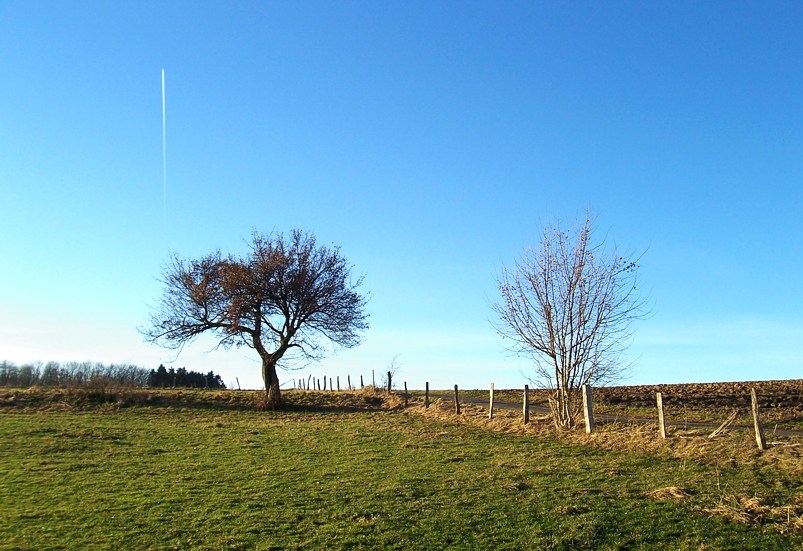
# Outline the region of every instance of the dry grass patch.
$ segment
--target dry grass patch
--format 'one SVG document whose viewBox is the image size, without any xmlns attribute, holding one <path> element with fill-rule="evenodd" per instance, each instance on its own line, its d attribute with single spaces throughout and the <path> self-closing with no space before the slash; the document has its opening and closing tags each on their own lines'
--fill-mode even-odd
<svg viewBox="0 0 803 551">
<path fill-rule="evenodd" d="M 143 406 L 158 407 L 256 411 L 265 410 L 265 391 L 242 390 L 169 389 L 127 388 L 60 388 L 32 387 L 24 389 L 10 389 L 0 390 L 0 408 L 23 410 L 43 410 L 62 411 L 88 409 L 95 409 L 100 406 L 112 409 Z M 367 387 L 361 390 L 347 391 L 314 391 L 292 390 L 284 391 L 285 410 L 324 411 L 352 411 L 391 410 L 403 407 L 403 398 L 395 394 L 389 394 Z"/>
<path fill-rule="evenodd" d="M 683 500 L 693 496 L 693 491 L 675 486 L 667 486 L 669 487 L 660 488 L 646 493 L 645 496 L 656 500 Z"/>
<path fill-rule="evenodd" d="M 803 534 L 803 507 L 791 505 L 774 506 L 766 503 L 763 499 L 755 496 L 739 495 L 731 495 L 722 497 L 722 501 L 713 507 L 700 509 L 706 514 L 722 516 L 731 520 L 745 524 L 769 527 L 781 533 L 790 533 Z"/>
</svg>

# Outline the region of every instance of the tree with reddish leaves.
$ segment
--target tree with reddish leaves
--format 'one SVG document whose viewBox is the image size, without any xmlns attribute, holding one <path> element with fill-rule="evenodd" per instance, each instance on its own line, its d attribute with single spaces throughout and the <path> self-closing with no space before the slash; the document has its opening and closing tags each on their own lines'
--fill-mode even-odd
<svg viewBox="0 0 803 551">
<path fill-rule="evenodd" d="M 162 272 L 164 291 L 159 304 L 151 313 L 149 327 L 140 330 L 148 341 L 170 348 L 179 350 L 203 333 L 214 334 L 222 347 L 245 346 L 254 349 L 260 358 L 268 408 L 276 408 L 282 404 L 277 369 L 280 361 L 291 366 L 294 359 L 317 360 L 325 355 L 328 343 L 336 347 L 350 348 L 360 344 L 360 333 L 368 329 L 366 299 L 358 290 L 363 278 L 352 279 L 351 266 L 336 247 L 318 245 L 314 235 L 296 229 L 286 237 L 280 233 L 262 234 L 255 232 L 249 242 L 250 250 L 244 257 L 224 256 L 218 251 L 197 259 L 188 260 L 173 256 Z"/>
</svg>

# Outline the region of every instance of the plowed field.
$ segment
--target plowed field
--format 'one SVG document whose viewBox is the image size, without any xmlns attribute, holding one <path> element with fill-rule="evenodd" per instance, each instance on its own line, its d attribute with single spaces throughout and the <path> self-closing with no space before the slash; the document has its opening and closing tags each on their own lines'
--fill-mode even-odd
<svg viewBox="0 0 803 551">
<path fill-rule="evenodd" d="M 788 380 L 675 384 L 598 387 L 593 388 L 594 413 L 653 417 L 655 413 L 657 392 L 661 392 L 666 412 L 668 418 L 717 423 L 722 421 L 735 411 L 738 415 L 736 423 L 750 423 L 751 389 L 756 389 L 762 420 L 766 423 L 777 423 L 779 427 L 803 429 L 803 379 Z M 546 405 L 551 391 L 540 389 L 530 390 L 532 403 Z M 520 400 L 521 391 L 503 391 L 504 400 Z"/>
</svg>

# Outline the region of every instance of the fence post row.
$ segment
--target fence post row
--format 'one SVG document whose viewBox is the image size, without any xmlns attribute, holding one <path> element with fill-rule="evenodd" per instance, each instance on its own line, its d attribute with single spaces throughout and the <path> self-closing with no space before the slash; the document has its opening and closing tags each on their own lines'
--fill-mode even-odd
<svg viewBox="0 0 803 551">
<path fill-rule="evenodd" d="M 585 421 L 585 427 L 586 433 L 591 434 L 594 429 L 593 413 L 591 389 L 590 385 L 585 384 L 581 386 L 583 402 L 583 410 Z"/>
<path fill-rule="evenodd" d="M 665 421 L 665 413 L 663 401 L 661 392 L 656 392 L 656 398 L 658 413 L 658 417 L 659 433 L 662 440 L 667 438 L 666 426 Z"/>
<path fill-rule="evenodd" d="M 757 396 L 755 388 L 751 388 L 751 408 L 753 419 L 756 444 L 760 450 L 768 449 L 760 417 Z M 591 434 L 594 430 L 592 391 L 590 385 L 584 384 L 581 388 L 583 410 L 586 433 Z M 664 440 L 668 438 L 663 397 L 662 392 L 656 392 L 656 404 L 658 412 L 658 425 L 660 437 Z M 294 388 L 305 390 L 321 390 L 321 380 L 313 377 L 310 373 L 307 379 L 293 379 Z M 523 424 L 529 424 L 529 385 L 524 385 L 523 404 Z M 494 383 L 490 383 L 489 396 L 489 412 L 488 417 L 491 421 L 494 415 L 495 387 Z M 461 414 L 458 385 L 454 385 L 454 398 L 455 414 Z M 424 406 L 427 410 L 430 405 L 430 382 L 425 382 Z M 404 407 L 408 407 L 409 399 L 408 381 L 404 381 Z M 387 392 L 390 393 L 392 388 L 392 373 L 387 371 Z M 351 376 L 347 375 L 348 389 L 352 391 Z M 336 376 L 336 390 L 340 391 L 340 377 Z M 364 388 L 364 377 L 360 374 L 360 389 Z M 323 377 L 323 390 L 327 390 L 327 377 Z M 329 377 L 329 389 L 334 390 L 333 379 Z M 372 370 L 372 377 L 375 386 L 374 370 Z M 239 378 L 237 382 L 239 389 Z"/>
</svg>

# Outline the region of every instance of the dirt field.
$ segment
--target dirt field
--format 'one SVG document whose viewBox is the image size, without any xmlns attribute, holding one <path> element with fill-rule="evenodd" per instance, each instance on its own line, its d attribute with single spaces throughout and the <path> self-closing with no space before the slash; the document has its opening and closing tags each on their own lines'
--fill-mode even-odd
<svg viewBox="0 0 803 551">
<path fill-rule="evenodd" d="M 661 392 L 666 406 L 682 406 L 696 409 L 717 408 L 750 407 L 750 391 L 754 388 L 758 396 L 759 406 L 763 409 L 779 409 L 796 410 L 803 415 L 803 379 L 791 380 L 687 384 L 605 387 L 595 388 L 594 393 L 598 400 L 610 404 L 624 403 L 634 406 L 652 407 L 655 403 L 655 392 Z"/>
</svg>

